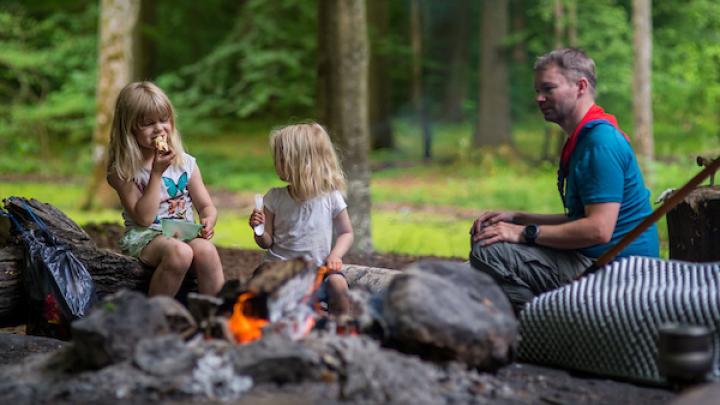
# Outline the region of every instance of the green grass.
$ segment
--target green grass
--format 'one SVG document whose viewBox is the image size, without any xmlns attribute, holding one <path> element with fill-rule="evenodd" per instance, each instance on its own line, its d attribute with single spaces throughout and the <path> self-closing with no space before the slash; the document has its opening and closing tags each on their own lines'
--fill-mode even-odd
<svg viewBox="0 0 720 405">
<path fill-rule="evenodd" d="M 506 209 L 550 213 L 562 211 L 555 185 L 555 168 L 553 163 L 539 163 L 538 155 L 543 141 L 543 125 L 517 128 L 514 137 L 516 148 L 474 149 L 469 147 L 470 125 L 448 125 L 434 127 L 433 158 L 430 162 L 421 161 L 420 136 L 418 129 L 404 121 L 395 126 L 398 150 L 372 153 L 371 160 L 373 167 L 383 167 L 372 172 L 371 195 L 374 206 L 371 225 L 374 245 L 378 251 L 423 255 L 466 257 L 469 248 L 468 231 L 473 214 L 490 209 Z M 217 134 L 191 133 L 183 135 L 188 152 L 197 157 L 206 184 L 244 194 L 264 192 L 271 187 L 283 184 L 275 175 L 268 145 L 268 135 L 273 126 L 262 122 L 250 122 Z M 54 204 L 81 225 L 91 222 L 121 222 L 119 211 L 110 210 L 84 212 L 78 209 L 85 187 L 83 176 L 87 171 L 89 158 L 81 154 L 73 155 L 70 147 L 56 151 L 59 158 L 46 162 L 55 172 L 42 171 L 32 172 L 43 175 L 56 173 L 71 180 L 65 181 L 0 181 L 0 197 L 15 195 L 31 197 Z M 663 159 L 653 165 L 649 181 L 653 200 L 666 188 L 678 188 L 699 171 L 690 152 L 693 146 L 702 145 L 710 150 L 720 150 L 718 141 L 705 137 L 701 139 L 675 140 L 657 140 L 658 150 L 678 150 L 677 154 Z M 255 248 L 246 213 L 231 209 L 221 210 L 215 240 L 219 246 Z M 667 256 L 667 234 L 665 220 L 659 222 L 663 256 Z M 42 166 L 39 159 L 26 156 L 27 166 Z M 458 207 L 459 215 L 439 213 L 448 211 L 448 207 Z M 671 141 L 681 143 L 673 149 L 668 146 Z"/>
</svg>

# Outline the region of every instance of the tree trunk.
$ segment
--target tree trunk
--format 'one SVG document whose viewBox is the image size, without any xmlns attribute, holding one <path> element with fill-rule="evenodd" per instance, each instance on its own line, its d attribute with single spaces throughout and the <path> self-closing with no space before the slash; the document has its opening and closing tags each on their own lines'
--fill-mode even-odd
<svg viewBox="0 0 720 405">
<path fill-rule="evenodd" d="M 370 226 L 371 205 L 369 186 L 369 164 L 368 160 L 369 144 L 367 103 L 368 75 L 368 47 L 365 2 L 361 0 L 318 1 L 319 30 L 318 81 L 318 107 L 321 120 L 327 126 L 340 154 L 348 183 L 348 209 L 354 229 L 355 239 L 352 250 L 361 253 L 369 253 L 373 251 Z"/>
<path fill-rule="evenodd" d="M 133 40 L 132 38 L 133 49 L 132 53 L 133 57 L 133 65 L 132 69 L 133 75 L 133 80 L 153 80 L 155 72 L 155 42 L 148 34 L 148 27 L 153 27 L 156 23 L 156 10 L 157 0 L 141 0 L 138 22 L 133 29 Z"/>
<path fill-rule="evenodd" d="M 475 146 L 494 146 L 511 143 L 510 113 L 508 79 L 508 71 L 504 41 L 508 33 L 508 0 L 487 0 L 483 2 L 481 25 L 481 42 L 480 80 L 478 118 L 473 141 Z"/>
<path fill-rule="evenodd" d="M 423 158 L 428 161 L 432 156 L 432 140 L 428 114 L 427 115 L 426 102 L 424 95 L 423 64 L 423 25 L 422 21 L 423 15 L 420 0 L 411 0 L 411 8 L 410 12 L 411 22 L 410 26 L 411 30 L 411 45 L 413 57 L 412 62 L 412 98 L 418 122 L 422 131 Z"/>
<path fill-rule="evenodd" d="M 564 135 L 561 129 L 555 125 L 546 125 L 545 129 L 542 155 L 541 160 L 550 161 L 554 161 L 558 160 L 564 139 Z M 556 49 L 564 47 L 564 36 L 565 14 L 562 0 L 553 0 L 554 46 Z"/>
<path fill-rule="evenodd" d="M 389 5 L 386 0 L 368 0 L 368 23 L 370 31 L 369 91 L 369 125 L 372 149 L 391 149 L 395 147 L 391 117 L 391 83 L 388 63 L 387 50 L 384 45 L 389 31 Z"/>
<path fill-rule="evenodd" d="M 705 262 L 720 261 L 720 186 L 712 186 L 708 187 L 700 187 L 690 193 L 684 200 L 666 214 L 669 242 L 669 259 L 697 262 Z"/>
<path fill-rule="evenodd" d="M 85 210 L 95 207 L 114 207 L 119 206 L 119 201 L 115 193 L 106 182 L 107 150 L 115 100 L 120 90 L 134 78 L 133 39 L 140 13 L 140 0 L 102 0 L 100 6 L 99 33 L 100 37 L 99 46 L 98 79 L 96 97 L 96 121 L 93 139 L 94 146 L 93 151 L 94 167 L 91 179 L 82 206 Z"/>
<path fill-rule="evenodd" d="M 634 56 L 633 87 L 633 93 L 634 133 L 638 141 L 638 150 L 647 180 L 652 180 L 649 171 L 653 156 L 652 111 L 651 88 L 652 33 L 651 6 L 651 0 L 633 0 L 633 51 Z"/>
<path fill-rule="evenodd" d="M 516 0 L 511 4 L 512 16 L 512 29 L 514 33 L 525 33 L 527 26 L 526 5 L 524 0 Z M 513 46 L 512 57 L 514 64 L 524 66 L 527 62 L 527 41 L 516 41 Z"/>
<path fill-rule="evenodd" d="M 463 104 L 467 97 L 467 93 L 468 79 L 467 75 L 468 69 L 468 40 L 470 8 L 469 4 L 467 0 L 459 0 L 453 5 L 452 27 L 449 39 L 451 48 L 449 72 L 445 88 L 445 92 L 442 110 L 442 115 L 444 119 L 453 122 L 460 122 L 464 119 L 463 108 Z"/>
<path fill-rule="evenodd" d="M 578 47 L 577 26 L 577 9 L 576 0 L 567 0 L 568 6 L 567 30 L 568 44 L 571 47 Z"/>
</svg>

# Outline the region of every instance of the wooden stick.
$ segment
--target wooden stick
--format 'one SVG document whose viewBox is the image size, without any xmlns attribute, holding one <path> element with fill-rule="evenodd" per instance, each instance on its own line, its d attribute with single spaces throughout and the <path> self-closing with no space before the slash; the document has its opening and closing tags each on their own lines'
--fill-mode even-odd
<svg viewBox="0 0 720 405">
<path fill-rule="evenodd" d="M 673 193 L 664 202 L 639 224 L 622 238 L 617 244 L 607 251 L 596 260 L 591 267 L 585 270 L 578 278 L 593 273 L 613 260 L 617 254 L 621 252 L 626 247 L 637 237 L 665 214 L 679 203 L 704 180 L 720 168 L 720 157 L 706 164 L 705 168 L 696 175 L 681 188 Z"/>
</svg>

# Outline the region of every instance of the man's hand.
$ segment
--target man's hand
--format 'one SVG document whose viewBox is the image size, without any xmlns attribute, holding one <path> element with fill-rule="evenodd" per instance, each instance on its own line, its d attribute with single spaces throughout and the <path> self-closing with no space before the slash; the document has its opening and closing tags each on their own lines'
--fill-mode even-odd
<svg viewBox="0 0 720 405">
<path fill-rule="evenodd" d="M 491 225 L 483 226 L 471 236 L 473 243 L 480 242 L 481 246 L 486 246 L 498 242 L 502 242 L 521 243 L 523 240 L 522 234 L 524 229 L 524 225 L 518 225 L 506 222 L 498 222 Z M 475 223 L 473 228 L 475 230 Z"/>
<path fill-rule="evenodd" d="M 330 271 L 340 271 L 342 268 L 343 263 L 341 258 L 332 254 L 331 254 L 325 259 L 325 264 Z"/>
<path fill-rule="evenodd" d="M 506 211 L 489 211 L 481 213 L 478 217 L 474 222 L 470 230 L 470 235 L 476 235 L 485 227 L 496 224 L 502 222 L 511 223 L 515 222 L 516 212 Z"/>
<path fill-rule="evenodd" d="M 265 223 L 265 215 L 263 210 L 255 208 L 251 214 L 249 218 L 249 223 L 250 227 L 254 229 L 257 226 Z"/>
</svg>

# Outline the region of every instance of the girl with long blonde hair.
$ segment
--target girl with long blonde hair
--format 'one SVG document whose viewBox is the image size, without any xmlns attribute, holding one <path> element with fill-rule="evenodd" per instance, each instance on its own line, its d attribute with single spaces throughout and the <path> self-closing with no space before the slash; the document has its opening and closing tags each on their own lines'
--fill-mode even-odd
<svg viewBox="0 0 720 405">
<path fill-rule="evenodd" d="M 117 98 L 111 130 L 107 181 L 116 191 L 122 204 L 126 231 L 119 244 L 123 252 L 137 258 L 146 265 L 155 268 L 149 287 L 149 295 L 176 295 L 187 272 L 192 270 L 197 276 L 199 292 L 207 294 L 217 294 L 224 281 L 222 267 L 217 250 L 209 240 L 213 235 L 217 217 L 217 211 L 209 195 L 194 157 L 184 152 L 180 136 L 175 126 L 175 112 L 169 99 L 159 87 L 149 82 L 134 82 L 124 87 Z M 202 228 L 199 234 L 180 239 L 162 235 L 161 220 L 166 219 L 194 223 L 193 209 L 197 210 Z"/>
</svg>

